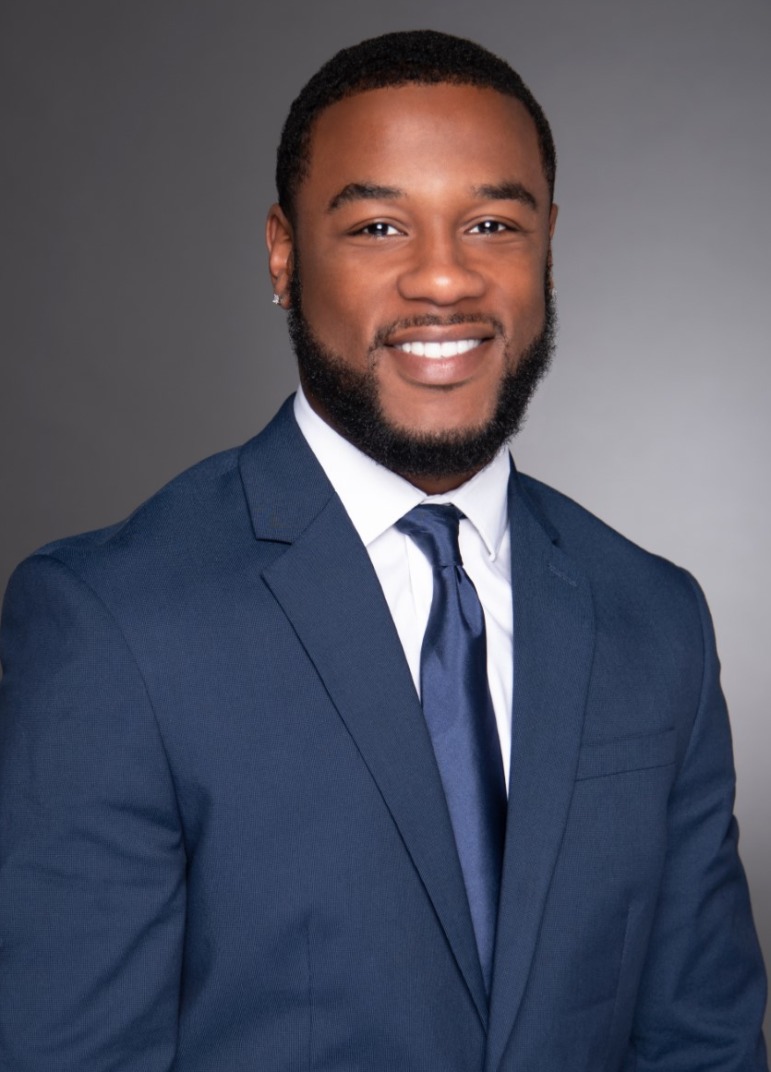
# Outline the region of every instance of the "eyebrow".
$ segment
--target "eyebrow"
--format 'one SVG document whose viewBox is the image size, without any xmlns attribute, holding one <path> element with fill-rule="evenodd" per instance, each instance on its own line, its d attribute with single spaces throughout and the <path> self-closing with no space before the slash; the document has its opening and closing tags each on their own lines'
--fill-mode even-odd
<svg viewBox="0 0 771 1072">
<path fill-rule="evenodd" d="M 368 183 L 353 182 L 348 184 L 339 191 L 330 201 L 327 208 L 327 212 L 332 212 L 344 204 L 356 200 L 392 200 L 403 196 L 403 191 L 397 188 Z"/>
<path fill-rule="evenodd" d="M 510 200 L 517 201 L 526 205 L 532 209 L 537 211 L 538 205 L 536 198 L 527 188 L 517 181 L 507 181 L 499 184 L 484 184 L 474 188 L 473 193 L 478 197 L 491 200 Z"/>
<path fill-rule="evenodd" d="M 404 191 L 399 188 L 364 182 L 352 182 L 343 187 L 330 201 L 327 208 L 327 212 L 333 212 L 343 205 L 356 200 L 394 200 L 404 196 Z M 535 211 L 539 207 L 536 198 L 527 188 L 520 183 L 512 180 L 494 184 L 483 184 L 472 189 L 474 196 L 486 200 L 512 200 L 524 204 Z"/>
</svg>

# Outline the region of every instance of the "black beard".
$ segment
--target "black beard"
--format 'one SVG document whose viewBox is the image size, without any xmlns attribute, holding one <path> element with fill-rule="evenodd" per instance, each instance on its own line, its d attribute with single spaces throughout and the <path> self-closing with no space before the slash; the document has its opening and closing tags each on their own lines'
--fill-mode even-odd
<svg viewBox="0 0 771 1072">
<path fill-rule="evenodd" d="M 291 303 L 288 322 L 290 336 L 297 358 L 301 381 L 307 396 L 318 404 L 327 420 L 339 433 L 376 462 L 403 476 L 441 478 L 461 476 L 478 471 L 491 461 L 504 443 L 520 430 L 528 405 L 536 387 L 548 369 L 555 349 L 556 309 L 548 274 L 545 285 L 545 315 L 543 330 L 522 352 L 501 381 L 494 413 L 487 423 L 469 430 L 432 433 L 418 433 L 393 426 L 384 415 L 380 405 L 374 364 L 364 372 L 354 371 L 337 355 L 325 348 L 314 335 L 302 311 L 302 295 L 297 264 L 291 286 Z M 507 364 L 511 367 L 513 357 L 500 323 L 492 318 L 455 315 L 450 317 L 424 316 L 398 322 L 400 328 L 425 326 L 432 324 L 483 323 L 494 328 L 505 344 Z M 370 351 L 377 349 L 394 324 L 378 335 Z"/>
</svg>

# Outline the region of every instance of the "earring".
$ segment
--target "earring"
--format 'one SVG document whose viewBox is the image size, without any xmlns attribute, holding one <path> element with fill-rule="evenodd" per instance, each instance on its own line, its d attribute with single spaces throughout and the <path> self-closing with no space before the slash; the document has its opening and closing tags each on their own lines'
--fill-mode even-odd
<svg viewBox="0 0 771 1072">
<path fill-rule="evenodd" d="M 274 292 L 272 298 L 272 304 L 276 306 L 281 306 L 281 297 L 278 293 Z"/>
</svg>

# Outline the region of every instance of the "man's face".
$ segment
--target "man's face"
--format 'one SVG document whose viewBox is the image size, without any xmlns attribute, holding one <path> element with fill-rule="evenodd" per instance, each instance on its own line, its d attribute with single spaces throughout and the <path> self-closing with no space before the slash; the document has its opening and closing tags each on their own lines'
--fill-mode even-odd
<svg viewBox="0 0 771 1072">
<path fill-rule="evenodd" d="M 364 92 L 330 106 L 315 120 L 308 173 L 297 191 L 294 229 L 276 206 L 267 220 L 272 273 L 276 289 L 297 306 L 293 333 L 305 391 L 321 416 L 356 443 L 360 432 L 345 426 L 345 407 L 335 403 L 334 389 L 364 389 L 383 426 L 399 440 L 419 444 L 468 444 L 499 420 L 500 401 L 523 364 L 548 357 L 545 330 L 549 244 L 557 211 L 551 205 L 534 126 L 522 104 L 493 90 L 445 84 L 431 86 L 411 85 Z M 471 458 L 464 471 L 446 475 L 464 478 L 490 458 Z M 405 457 L 379 460 L 411 476 Z M 311 375 L 320 359 L 322 376 Z M 433 473 L 431 490 L 441 490 Z"/>
</svg>

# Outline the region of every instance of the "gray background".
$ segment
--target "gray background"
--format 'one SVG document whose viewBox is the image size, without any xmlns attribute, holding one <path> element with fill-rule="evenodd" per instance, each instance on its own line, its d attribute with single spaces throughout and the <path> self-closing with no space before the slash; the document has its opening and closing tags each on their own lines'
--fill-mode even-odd
<svg viewBox="0 0 771 1072">
<path fill-rule="evenodd" d="M 771 6 L 767 0 L 473 0 L 391 0 L 387 3 L 172 0 L 4 0 L 0 12 L 2 377 L 0 381 L 0 589 L 18 559 L 46 540 L 118 519 L 180 469 L 257 431 L 296 382 L 282 315 L 271 308 L 262 235 L 265 210 L 272 197 L 273 156 L 284 114 L 304 79 L 337 48 L 383 30 L 430 26 L 473 37 L 507 57 L 531 85 L 552 120 L 559 152 L 555 270 L 561 322 L 558 360 L 514 449 L 520 465 L 574 496 L 634 540 L 687 566 L 700 578 L 713 608 L 734 728 L 743 852 L 767 960 L 771 960 L 771 779 L 768 774 L 771 641 L 768 564 L 771 223 L 768 198 L 771 169 Z"/>
</svg>

